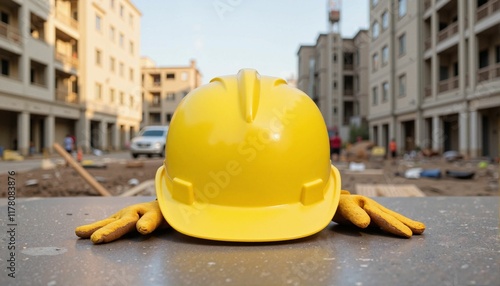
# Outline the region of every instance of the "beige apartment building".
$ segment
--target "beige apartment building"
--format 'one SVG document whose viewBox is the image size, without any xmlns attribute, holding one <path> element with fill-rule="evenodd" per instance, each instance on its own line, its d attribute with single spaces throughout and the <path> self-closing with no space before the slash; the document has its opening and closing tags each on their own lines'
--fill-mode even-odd
<svg viewBox="0 0 500 286">
<path fill-rule="evenodd" d="M 0 85 L 0 128 L 0 146 L 4 149 L 14 149 L 25 155 L 33 152 L 38 153 L 46 149 L 50 151 L 54 142 L 62 143 L 66 134 L 75 136 L 77 145 L 87 152 L 91 147 L 106 150 L 123 148 L 139 128 L 142 106 L 140 91 L 140 20 L 141 14 L 129 0 L 25 0 L 0 0 L 0 56 L 1 62 Z"/>
<path fill-rule="evenodd" d="M 315 45 L 301 45 L 298 51 L 298 70 L 297 87 L 309 95 L 318 106 L 325 120 L 327 127 L 331 130 L 337 130 L 342 138 L 348 141 L 350 126 L 358 126 L 364 122 L 368 113 L 367 101 L 368 97 L 368 61 L 369 39 L 367 30 L 360 30 L 352 39 L 348 38 L 341 39 L 338 33 L 332 34 L 332 49 L 328 52 L 328 34 L 319 34 Z M 331 61 L 331 70 L 329 75 L 328 61 Z M 329 95 L 329 85 L 331 85 L 331 95 Z"/>
<path fill-rule="evenodd" d="M 400 153 L 420 148 L 430 148 L 439 152 L 455 150 L 472 157 L 485 156 L 498 158 L 500 147 L 500 1 L 496 0 L 432 0 L 418 1 L 396 0 L 370 0 L 371 41 L 370 46 L 370 93 L 369 116 L 371 139 L 381 146 L 387 146 L 390 139 L 395 137 Z"/>
<path fill-rule="evenodd" d="M 196 65 L 196 60 L 191 60 L 189 65 L 183 66 L 159 67 L 150 59 L 146 57 L 141 59 L 142 64 L 142 89 L 143 111 L 143 118 L 141 126 L 156 125 L 168 125 L 170 122 L 175 110 L 182 99 L 192 90 L 200 86 L 201 82 L 202 76 Z"/>
</svg>

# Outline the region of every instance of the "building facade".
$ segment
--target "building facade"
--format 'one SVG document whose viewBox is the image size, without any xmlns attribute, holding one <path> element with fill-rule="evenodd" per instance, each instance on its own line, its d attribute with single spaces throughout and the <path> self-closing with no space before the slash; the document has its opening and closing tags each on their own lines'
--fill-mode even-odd
<svg viewBox="0 0 500 286">
<path fill-rule="evenodd" d="M 142 58 L 142 89 L 143 111 L 143 118 L 141 126 L 156 125 L 168 125 L 170 122 L 175 110 L 182 99 L 192 90 L 200 86 L 201 82 L 202 76 L 197 67 L 195 60 L 191 60 L 190 65 L 185 66 L 159 67 L 149 58 Z"/>
<path fill-rule="evenodd" d="M 368 97 L 368 59 L 369 39 L 367 30 L 360 30 L 353 39 L 342 38 L 336 33 L 332 35 L 331 51 L 328 51 L 328 34 L 319 34 L 315 45 L 301 45 L 298 51 L 298 70 L 297 87 L 309 95 L 318 106 L 329 129 L 338 131 L 342 138 L 349 138 L 350 126 L 358 126 L 364 122 L 368 113 L 367 101 Z M 331 60 L 331 68 L 327 66 Z"/>
<path fill-rule="evenodd" d="M 481 156 L 498 157 L 500 148 L 500 36 L 500 1 L 496 0 L 469 1 L 465 0 L 434 0 L 418 1 L 396 0 L 370 0 L 370 102 L 369 107 L 370 137 L 377 145 L 386 146 L 391 138 L 396 139 L 400 153 L 422 148 L 427 148 L 440 152 L 451 150 L 458 151 L 467 156 L 476 157 Z"/>
<path fill-rule="evenodd" d="M 0 116 L 5 119 L 0 122 L 0 146 L 5 149 L 14 149 L 25 155 L 34 152 L 51 151 L 54 142 L 62 143 L 67 134 L 74 136 L 77 145 L 85 151 L 95 148 L 106 150 L 125 148 L 132 134 L 139 129 L 142 106 L 140 98 L 140 20 L 141 14 L 129 0 L 94 0 L 90 1 L 60 0 L 45 1 L 41 0 L 20 1 L 16 0 L 0 0 L 0 55 L 1 63 L 0 86 Z"/>
</svg>

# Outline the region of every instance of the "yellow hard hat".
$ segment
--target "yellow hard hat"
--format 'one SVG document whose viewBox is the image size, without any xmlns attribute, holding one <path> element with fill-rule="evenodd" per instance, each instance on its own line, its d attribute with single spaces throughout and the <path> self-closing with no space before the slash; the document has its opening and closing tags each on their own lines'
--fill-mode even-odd
<svg viewBox="0 0 500 286">
<path fill-rule="evenodd" d="M 317 233 L 327 226 L 333 217 L 339 201 L 341 180 L 338 170 L 330 164 L 328 134 L 322 115 L 313 101 L 304 93 L 287 85 L 283 79 L 259 75 L 255 70 L 243 69 L 236 75 L 213 78 L 209 84 L 196 88 L 183 99 L 172 118 L 166 142 L 166 155 L 164 163 L 158 170 L 156 176 L 156 190 L 160 208 L 166 220 L 174 229 L 189 236 L 212 240 L 258 242 L 296 239 Z"/>
</svg>

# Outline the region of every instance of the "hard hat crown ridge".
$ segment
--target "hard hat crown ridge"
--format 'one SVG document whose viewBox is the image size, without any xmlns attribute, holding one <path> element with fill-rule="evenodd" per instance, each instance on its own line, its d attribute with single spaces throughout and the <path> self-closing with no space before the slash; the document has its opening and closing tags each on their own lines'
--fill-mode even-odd
<svg viewBox="0 0 500 286">
<path fill-rule="evenodd" d="M 166 144 L 166 158 L 163 166 L 159 168 L 156 177 L 156 187 L 159 204 L 163 214 L 168 223 L 177 230 L 191 236 L 209 239 L 232 241 L 270 241 L 292 239 L 307 236 L 320 231 L 330 222 L 336 209 L 340 194 L 340 177 L 336 168 L 330 165 L 327 130 L 320 112 L 314 102 L 303 92 L 287 85 L 283 79 L 259 75 L 255 70 L 243 69 L 236 75 L 215 78 L 208 84 L 192 91 L 179 105 L 171 121 Z"/>
</svg>

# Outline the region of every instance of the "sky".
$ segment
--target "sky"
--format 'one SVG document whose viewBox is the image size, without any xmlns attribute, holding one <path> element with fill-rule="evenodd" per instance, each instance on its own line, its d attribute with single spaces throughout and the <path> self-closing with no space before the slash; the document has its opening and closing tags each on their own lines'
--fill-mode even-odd
<svg viewBox="0 0 500 286">
<path fill-rule="evenodd" d="M 328 32 L 327 11 L 327 0 L 156 0 L 131 0 L 142 13 L 141 26 L 141 55 L 149 57 L 159 66 L 188 66 L 191 59 L 195 59 L 202 76 L 202 83 L 208 83 L 213 77 L 237 73 L 241 68 L 255 68 L 260 74 L 286 78 L 297 77 L 297 53 L 300 45 L 314 45 L 319 34 Z M 340 26 L 343 37 L 353 37 L 359 29 L 367 29 L 369 19 L 368 0 L 343 0 Z"/>
</svg>

